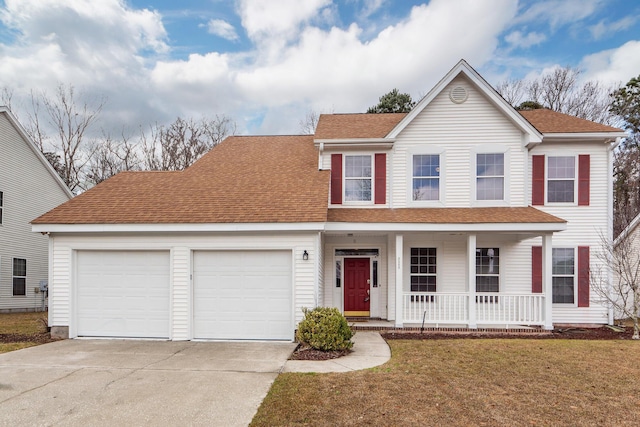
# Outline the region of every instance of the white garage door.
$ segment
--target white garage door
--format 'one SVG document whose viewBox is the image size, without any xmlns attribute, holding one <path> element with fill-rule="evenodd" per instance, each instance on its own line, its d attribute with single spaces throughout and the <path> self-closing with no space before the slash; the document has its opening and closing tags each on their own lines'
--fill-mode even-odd
<svg viewBox="0 0 640 427">
<path fill-rule="evenodd" d="M 169 252 L 133 251 L 78 251 L 77 256 L 77 331 L 79 336 L 155 338 L 169 338 L 170 300 L 170 282 L 169 275 L 170 261 Z"/>
<path fill-rule="evenodd" d="M 264 339 L 289 340 L 293 339 L 292 314 L 292 282 L 291 251 L 203 251 L 194 253 L 194 339 Z"/>
</svg>

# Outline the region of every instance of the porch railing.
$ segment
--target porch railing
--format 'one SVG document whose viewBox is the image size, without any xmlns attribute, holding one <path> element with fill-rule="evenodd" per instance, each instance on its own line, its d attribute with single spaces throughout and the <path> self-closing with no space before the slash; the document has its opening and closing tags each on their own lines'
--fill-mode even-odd
<svg viewBox="0 0 640 427">
<path fill-rule="evenodd" d="M 474 301 L 476 312 L 475 319 L 469 319 L 469 311 L 470 297 L 468 293 L 448 293 L 412 292 L 403 294 L 403 323 L 422 323 L 424 319 L 425 324 L 464 324 L 503 325 L 507 327 L 515 325 L 544 325 L 544 296 L 535 294 L 477 293 Z"/>
<path fill-rule="evenodd" d="M 469 320 L 468 313 L 468 294 L 464 293 L 442 293 L 420 292 L 404 293 L 403 309 L 404 317 L 404 323 L 421 323 L 424 317 L 425 323 L 467 324 Z"/>
</svg>

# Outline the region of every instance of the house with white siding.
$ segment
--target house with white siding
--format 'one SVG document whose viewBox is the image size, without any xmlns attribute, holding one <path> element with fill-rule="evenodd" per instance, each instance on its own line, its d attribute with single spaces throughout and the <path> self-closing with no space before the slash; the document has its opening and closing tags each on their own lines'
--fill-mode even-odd
<svg viewBox="0 0 640 427">
<path fill-rule="evenodd" d="M 46 235 L 32 232 L 30 221 L 71 198 L 71 193 L 43 155 L 29 138 L 20 124 L 7 108 L 0 106 L 0 298 L 0 312 L 23 311 L 40 311 L 46 307 L 46 292 L 40 292 L 40 284 L 45 285 L 48 280 L 49 240 Z"/>
<path fill-rule="evenodd" d="M 333 306 L 354 319 L 379 319 L 396 328 L 423 325 L 430 327 L 493 328 L 535 327 L 548 330 L 560 325 L 590 325 L 611 323 L 611 310 L 589 287 L 589 270 L 600 247 L 600 234 L 611 235 L 612 201 L 612 150 L 618 138 L 626 136 L 621 130 L 547 110 L 515 111 L 466 61 L 460 61 L 408 114 L 321 114 L 314 136 L 236 136 L 228 138 L 183 172 L 127 172 L 116 176 L 32 221 L 34 231 L 50 234 L 51 280 L 50 324 L 59 336 L 147 337 L 177 340 L 202 339 L 292 339 L 304 307 Z"/>
</svg>

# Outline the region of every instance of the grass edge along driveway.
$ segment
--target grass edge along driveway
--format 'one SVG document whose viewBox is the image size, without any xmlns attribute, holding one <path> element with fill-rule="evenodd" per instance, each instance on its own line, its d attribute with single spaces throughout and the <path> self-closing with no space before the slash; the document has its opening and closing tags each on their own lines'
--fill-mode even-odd
<svg viewBox="0 0 640 427">
<path fill-rule="evenodd" d="M 279 375 L 250 426 L 306 425 L 315 426 L 342 426 L 365 425 L 385 426 L 466 425 L 509 426 L 556 425 L 640 425 L 640 342 L 630 341 L 499 339 L 452 340 L 389 340 L 393 358 L 386 364 L 369 370 L 340 374 L 299 374 L 287 373 Z"/>
</svg>

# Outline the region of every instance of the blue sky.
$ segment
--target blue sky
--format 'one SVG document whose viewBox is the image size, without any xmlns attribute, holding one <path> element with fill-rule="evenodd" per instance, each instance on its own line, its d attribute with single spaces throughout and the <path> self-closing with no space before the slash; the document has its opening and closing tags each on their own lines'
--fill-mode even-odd
<svg viewBox="0 0 640 427">
<path fill-rule="evenodd" d="M 237 122 L 239 134 L 298 133 L 306 112 L 363 112 L 394 86 L 418 100 L 462 57 L 494 85 L 507 78 L 533 78 L 558 66 L 580 67 L 583 79 L 595 79 L 607 84 L 624 83 L 640 73 L 640 0 L 434 0 L 430 1 L 354 0 L 181 0 L 0 0 L 0 86 L 13 89 L 12 105 L 18 113 L 25 108 L 30 90 L 52 93 L 58 84 L 73 84 L 78 92 L 89 99 L 107 98 L 99 126 L 108 129 L 136 129 L 154 122 L 170 122 L 178 116 L 195 118 L 225 113 Z"/>
</svg>

